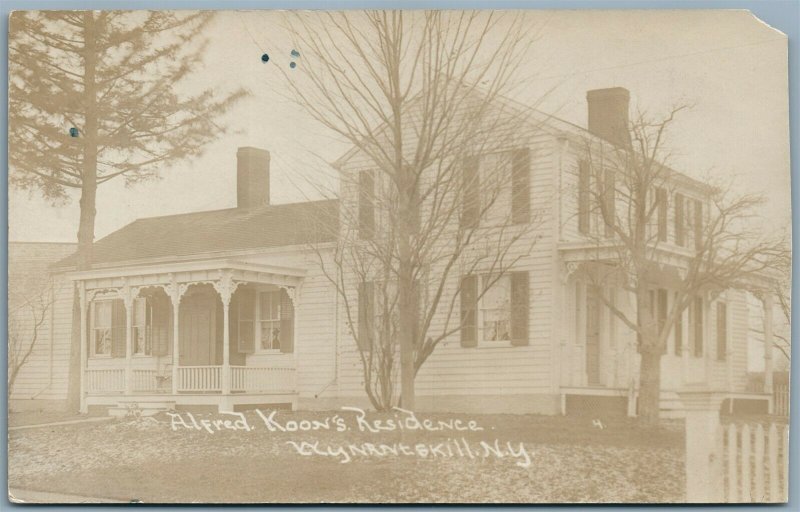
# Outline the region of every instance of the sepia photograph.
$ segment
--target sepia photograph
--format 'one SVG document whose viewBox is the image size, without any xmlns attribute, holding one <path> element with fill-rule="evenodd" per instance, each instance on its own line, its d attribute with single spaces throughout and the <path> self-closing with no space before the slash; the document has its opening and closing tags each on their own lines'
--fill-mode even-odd
<svg viewBox="0 0 800 512">
<path fill-rule="evenodd" d="M 791 334 L 791 196 L 787 36 L 745 10 L 63 10 L 14 10 L 8 18 L 8 500 L 13 503 L 278 504 L 608 504 L 787 503 L 789 495 L 789 425 Z"/>
</svg>

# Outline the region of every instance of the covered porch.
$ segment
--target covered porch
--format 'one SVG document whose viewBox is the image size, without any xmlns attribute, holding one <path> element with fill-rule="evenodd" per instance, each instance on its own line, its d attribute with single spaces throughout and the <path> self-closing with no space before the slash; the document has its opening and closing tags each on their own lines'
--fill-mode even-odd
<svg viewBox="0 0 800 512">
<path fill-rule="evenodd" d="M 626 397 L 629 415 L 634 415 L 638 396 L 640 358 L 636 333 L 611 310 L 616 309 L 634 321 L 637 317 L 636 295 L 615 276 L 617 252 L 614 248 L 580 243 L 565 243 L 560 245 L 559 255 L 562 263 L 561 279 L 564 313 L 560 326 L 559 361 L 559 386 L 563 398 L 569 395 L 608 397 Z M 773 303 L 772 295 L 767 292 L 760 296 L 764 313 L 765 370 L 765 385 L 763 390 L 746 389 L 746 366 L 748 335 L 746 305 L 743 290 L 763 288 L 763 283 L 747 283 L 740 289 L 704 289 L 696 293 L 688 306 L 679 313 L 665 340 L 661 361 L 661 415 L 681 414 L 683 407 L 678 399 L 677 390 L 700 384 L 726 392 L 731 401 L 743 399 L 768 401 L 768 408 L 772 409 L 771 398 L 772 371 L 771 350 L 773 336 L 771 323 Z M 649 301 L 656 322 L 665 322 L 675 304 L 677 284 L 686 278 L 686 255 L 680 249 L 655 251 L 657 260 L 648 280 Z"/>
<path fill-rule="evenodd" d="M 238 406 L 268 404 L 292 404 L 296 403 L 295 359 L 294 354 L 295 310 L 304 270 L 233 260 L 205 260 L 76 272 L 70 275 L 79 285 L 81 314 L 81 410 L 85 412 L 90 406 L 167 408 L 193 405 L 215 406 L 221 411 L 229 411 Z"/>
</svg>

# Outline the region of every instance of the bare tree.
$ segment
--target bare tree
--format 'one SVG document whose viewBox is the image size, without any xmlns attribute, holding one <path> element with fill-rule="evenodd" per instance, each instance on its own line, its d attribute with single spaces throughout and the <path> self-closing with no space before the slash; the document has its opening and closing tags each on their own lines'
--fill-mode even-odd
<svg viewBox="0 0 800 512">
<path fill-rule="evenodd" d="M 97 190 L 100 185 L 120 176 L 129 184 L 156 177 L 163 167 L 198 154 L 225 129 L 214 121 L 246 94 L 242 89 L 222 94 L 209 89 L 189 94 L 183 85 L 201 60 L 206 45 L 201 36 L 213 17 L 210 12 L 187 13 L 158 11 L 18 11 L 11 14 L 9 46 L 9 141 L 10 185 L 40 192 L 46 199 L 58 202 L 70 199 L 72 191 L 79 192 L 80 216 L 78 231 L 77 267 L 84 270 L 91 265 L 96 213 Z M 72 409 L 77 407 L 79 375 L 79 308 L 76 287 L 73 316 L 73 339 L 70 360 L 69 402 Z"/>
<path fill-rule="evenodd" d="M 533 38 L 522 16 L 506 16 L 488 12 L 433 12 L 372 11 L 361 13 L 295 13 L 288 22 L 297 47 L 303 49 L 302 73 L 286 77 L 292 96 L 313 118 L 353 146 L 363 172 L 346 165 L 339 166 L 342 226 L 330 268 L 323 267 L 342 300 L 349 324 L 359 345 L 367 393 L 376 409 L 392 408 L 399 394 L 403 407 L 414 409 L 416 373 L 441 341 L 461 328 L 457 303 L 463 290 L 457 278 L 477 268 L 499 279 L 524 251 L 512 252 L 514 245 L 530 242 L 528 235 L 534 223 L 522 186 L 511 191 L 514 171 L 528 165 L 529 154 L 521 151 L 493 170 L 481 164 L 479 156 L 510 149 L 528 115 L 502 101 L 513 85 L 521 85 L 515 73 Z M 356 297 L 375 296 L 374 312 Z M 398 395 L 393 376 L 399 371 L 401 384 Z M 511 212 L 499 213 L 515 201 Z M 445 320 L 431 328 L 438 317 Z"/>
<path fill-rule="evenodd" d="M 47 279 L 43 285 L 29 286 L 24 290 L 16 290 L 9 294 L 8 339 L 8 392 L 10 397 L 13 391 L 18 375 L 33 353 L 41 336 L 47 318 L 53 306 L 56 291 L 52 279 Z"/>
<path fill-rule="evenodd" d="M 633 310 L 626 311 L 604 293 L 599 298 L 613 314 L 635 333 L 641 360 L 639 374 L 639 416 L 647 423 L 658 422 L 662 356 L 666 350 L 667 339 L 687 308 L 698 306 L 697 297 L 704 295 L 709 301 L 728 288 L 745 289 L 762 286 L 774 263 L 785 254 L 782 241 L 757 230 L 748 222 L 764 199 L 753 194 L 735 195 L 730 189 L 686 178 L 667 167 L 670 154 L 664 142 L 666 133 L 675 118 L 685 107 L 674 108 L 666 117 L 653 119 L 641 112 L 631 123 L 622 143 L 613 144 L 593 138 L 585 140 L 584 159 L 578 168 L 579 226 L 597 249 L 595 265 L 583 273 L 593 285 L 620 288 L 630 293 L 635 302 Z M 671 294 L 668 301 L 658 297 L 658 287 Z M 668 240 L 668 223 L 675 226 L 674 240 Z M 669 207 L 676 213 L 669 223 Z M 687 350 L 687 339 L 681 350 Z"/>
</svg>

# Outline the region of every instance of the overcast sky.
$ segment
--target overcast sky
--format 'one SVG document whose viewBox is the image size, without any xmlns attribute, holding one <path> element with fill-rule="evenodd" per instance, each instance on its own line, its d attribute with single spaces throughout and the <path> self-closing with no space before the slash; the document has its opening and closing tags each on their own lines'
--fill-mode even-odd
<svg viewBox="0 0 800 512">
<path fill-rule="evenodd" d="M 787 59 L 786 38 L 743 11 L 540 11 L 527 13 L 531 23 L 544 28 L 526 61 L 525 76 L 534 76 L 515 98 L 573 123 L 586 126 L 586 90 L 617 86 L 631 90 L 632 107 L 658 114 L 679 103 L 694 105 L 675 121 L 670 139 L 671 166 L 694 177 L 735 178 L 737 189 L 763 193 L 770 199 L 762 214 L 771 226 L 787 226 L 790 221 L 790 190 Z M 235 206 L 236 148 L 243 145 L 267 148 L 272 154 L 271 202 L 278 203 L 314 198 L 313 181 L 331 182 L 331 171 L 323 161 L 332 162 L 347 150 L 280 94 L 277 66 L 288 66 L 291 60 L 303 67 L 303 58 L 291 59 L 292 43 L 282 34 L 276 12 L 232 12 L 221 13 L 208 33 L 211 41 L 204 63 L 198 63 L 196 78 L 201 84 L 243 85 L 253 94 L 228 117 L 233 132 L 220 137 L 200 159 L 165 169 L 158 181 L 126 188 L 121 181 L 107 183 L 98 190 L 96 236 L 97 240 L 137 218 Z M 9 241 L 75 241 L 78 222 L 77 199 L 66 205 L 52 206 L 26 192 L 10 190 Z M 269 64 L 260 62 L 264 51 L 271 56 Z"/>
</svg>

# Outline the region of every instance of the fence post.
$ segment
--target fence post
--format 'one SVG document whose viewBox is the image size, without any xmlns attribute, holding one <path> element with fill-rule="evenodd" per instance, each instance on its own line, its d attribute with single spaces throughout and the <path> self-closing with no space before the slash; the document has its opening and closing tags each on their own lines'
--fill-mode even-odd
<svg viewBox="0 0 800 512">
<path fill-rule="evenodd" d="M 715 503 L 723 501 L 722 454 L 719 450 L 722 438 L 720 419 L 720 407 L 725 395 L 725 393 L 687 388 L 683 391 L 677 391 L 685 409 L 685 459 L 686 503 Z"/>
</svg>

